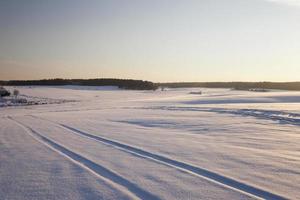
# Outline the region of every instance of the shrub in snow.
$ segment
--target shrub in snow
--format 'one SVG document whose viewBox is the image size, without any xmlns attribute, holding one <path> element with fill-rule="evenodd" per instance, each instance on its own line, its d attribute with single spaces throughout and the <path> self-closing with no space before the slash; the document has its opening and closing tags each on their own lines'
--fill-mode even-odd
<svg viewBox="0 0 300 200">
<path fill-rule="evenodd" d="M 10 96 L 10 92 L 5 89 L 6 88 L 0 87 L 0 97 Z"/>
<path fill-rule="evenodd" d="M 17 99 L 18 94 L 19 96 L 19 91 L 15 89 L 13 92 L 13 94 Z"/>
<path fill-rule="evenodd" d="M 191 92 L 188 94 L 191 94 L 202 95 L 202 91 L 198 91 L 200 92 Z"/>
<path fill-rule="evenodd" d="M 21 104 L 26 104 L 27 102 L 27 100 L 25 99 L 15 99 L 14 103 Z"/>
</svg>

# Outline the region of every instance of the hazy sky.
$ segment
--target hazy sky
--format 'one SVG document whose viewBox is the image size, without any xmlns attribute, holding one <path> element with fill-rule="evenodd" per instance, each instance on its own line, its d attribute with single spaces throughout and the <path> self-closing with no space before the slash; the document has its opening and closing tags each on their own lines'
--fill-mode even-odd
<svg viewBox="0 0 300 200">
<path fill-rule="evenodd" d="M 101 0 L 0 0 L 0 79 L 20 79 L 63 78 L 87 78 L 104 77 L 144 79 L 163 82 L 170 81 L 300 81 L 300 0 Z"/>
</svg>

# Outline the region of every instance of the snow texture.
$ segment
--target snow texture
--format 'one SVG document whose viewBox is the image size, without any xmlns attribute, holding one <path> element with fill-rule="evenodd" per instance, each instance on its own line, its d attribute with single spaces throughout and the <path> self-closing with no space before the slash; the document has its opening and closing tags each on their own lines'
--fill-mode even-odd
<svg viewBox="0 0 300 200">
<path fill-rule="evenodd" d="M 223 89 L 190 88 L 170 89 L 163 91 L 139 91 L 121 90 L 114 87 L 103 87 L 63 86 L 57 87 L 35 86 L 27 87 L 17 87 L 23 98 L 42 103 L 35 105 L 13 105 L 0 108 L 0 199 L 154 199 L 299 199 L 300 192 L 300 92 L 272 91 L 264 93 Z"/>
</svg>

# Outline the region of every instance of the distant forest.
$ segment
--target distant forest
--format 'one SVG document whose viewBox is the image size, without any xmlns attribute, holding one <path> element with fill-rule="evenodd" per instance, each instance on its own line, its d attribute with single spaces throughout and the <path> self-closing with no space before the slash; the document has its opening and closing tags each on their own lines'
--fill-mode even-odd
<svg viewBox="0 0 300 200">
<path fill-rule="evenodd" d="M 20 86 L 25 85 L 25 86 L 36 85 L 47 85 L 54 86 L 71 85 L 92 86 L 116 86 L 123 89 L 140 90 L 156 90 L 158 87 L 155 83 L 147 81 L 140 80 L 122 79 L 45 79 L 41 80 L 18 80 L 4 81 L 0 81 L 0 85 Z"/>
<path fill-rule="evenodd" d="M 185 87 L 195 87 L 216 88 L 231 88 L 239 90 L 260 89 L 274 89 L 287 90 L 291 90 L 300 91 L 300 82 L 180 82 L 174 83 L 159 83 L 158 85 L 162 87 L 180 88 Z"/>
<path fill-rule="evenodd" d="M 154 83 L 149 81 L 126 79 L 113 79 L 103 78 L 101 79 L 54 79 L 32 80 L 18 80 L 4 81 L 0 81 L 0 85 L 20 86 L 23 85 L 53 85 L 57 86 L 68 85 L 94 86 L 116 86 L 123 89 L 140 90 L 155 90 L 161 87 L 179 88 L 188 87 L 194 87 L 217 88 L 230 88 L 239 90 L 260 89 L 270 89 L 291 90 L 300 91 L 300 82 L 185 82 L 163 83 Z"/>
</svg>

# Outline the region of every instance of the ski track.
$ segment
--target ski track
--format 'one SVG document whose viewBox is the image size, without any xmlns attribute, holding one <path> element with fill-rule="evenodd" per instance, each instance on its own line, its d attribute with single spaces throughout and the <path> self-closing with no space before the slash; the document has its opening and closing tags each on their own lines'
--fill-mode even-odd
<svg viewBox="0 0 300 200">
<path fill-rule="evenodd" d="M 160 198 L 144 190 L 135 184 L 126 179 L 119 175 L 100 165 L 70 150 L 58 143 L 44 136 L 40 133 L 36 131 L 28 126 L 16 120 L 10 116 L 6 117 L 13 121 L 28 132 L 30 136 L 31 136 L 36 140 L 41 143 L 70 160 L 74 163 L 80 166 L 93 174 L 98 177 L 102 179 L 110 184 L 120 191 L 128 195 L 133 199 L 144 199 L 159 200 Z"/>
<path fill-rule="evenodd" d="M 105 138 L 104 137 L 88 133 L 70 126 L 61 123 L 57 123 L 53 121 L 36 116 L 30 115 L 32 117 L 53 123 L 62 127 L 70 131 L 75 134 L 94 140 L 113 147 L 117 149 L 131 154 L 140 157 L 174 168 L 191 175 L 196 176 L 214 183 L 219 185 L 225 188 L 233 190 L 258 199 L 262 199 L 283 200 L 287 198 L 264 190 L 230 178 L 224 176 L 219 174 L 200 167 L 194 166 L 190 164 L 179 161 L 146 151 L 123 143 Z"/>
<path fill-rule="evenodd" d="M 282 111 L 265 110 L 259 109 L 233 109 L 217 108 L 213 108 L 205 107 L 207 108 L 195 107 L 187 107 L 165 106 L 159 106 L 157 107 L 144 107 L 138 108 L 138 107 L 135 109 L 146 109 L 176 111 L 195 111 L 210 112 L 224 114 L 231 114 L 235 115 L 248 116 L 255 117 L 259 119 L 263 119 L 275 121 L 285 124 L 289 124 L 293 125 L 300 126 L 300 114 L 296 113 L 290 113 Z"/>
</svg>

